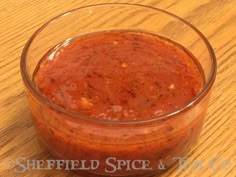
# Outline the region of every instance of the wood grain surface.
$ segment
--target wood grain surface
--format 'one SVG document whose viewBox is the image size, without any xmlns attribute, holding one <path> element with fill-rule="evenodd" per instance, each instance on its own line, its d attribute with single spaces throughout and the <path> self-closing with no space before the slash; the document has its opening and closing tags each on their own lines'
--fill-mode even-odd
<svg viewBox="0 0 236 177">
<path fill-rule="evenodd" d="M 236 177 L 236 115 L 235 111 L 236 101 L 236 84 L 235 80 L 236 76 L 236 0 L 130 0 L 109 0 L 50 0 L 0 0 L 0 177 L 12 177 L 16 176 L 37 177 L 47 177 L 56 176 L 56 177 L 77 176 L 73 172 L 50 170 L 46 171 L 30 170 L 23 173 L 17 173 L 12 170 L 6 169 L 8 160 L 12 160 L 22 157 L 29 159 L 48 159 L 52 158 L 48 152 L 40 146 L 36 137 L 34 128 L 32 124 L 31 116 L 24 93 L 19 67 L 21 51 L 27 40 L 38 27 L 56 15 L 74 8 L 91 4 L 109 2 L 124 2 L 144 4 L 164 9 L 184 18 L 190 22 L 195 26 L 208 38 L 214 49 L 217 57 L 218 67 L 217 78 L 214 87 L 204 127 L 199 141 L 190 154 L 187 160 L 189 165 L 188 168 L 180 172 L 177 165 L 166 172 L 160 177 Z M 197 160 L 203 162 L 203 169 L 193 169 L 191 168 Z M 214 162 L 215 171 L 208 165 L 214 158 L 218 158 Z"/>
</svg>

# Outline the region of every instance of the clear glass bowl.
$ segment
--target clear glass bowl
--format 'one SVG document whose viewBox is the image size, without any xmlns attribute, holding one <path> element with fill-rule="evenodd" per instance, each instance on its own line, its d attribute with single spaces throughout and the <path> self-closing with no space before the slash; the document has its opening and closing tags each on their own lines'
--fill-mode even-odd
<svg viewBox="0 0 236 177">
<path fill-rule="evenodd" d="M 216 60 L 212 48 L 205 37 L 193 26 L 184 20 L 174 15 L 160 9 L 141 5 L 116 3 L 117 4 L 101 4 L 84 7 L 69 11 L 54 18 L 45 24 L 36 31 L 29 40 L 23 51 L 21 61 L 21 71 L 30 108 L 32 112 L 36 129 L 40 138 L 47 146 L 53 154 L 62 159 L 89 160 L 93 159 L 101 161 L 98 169 L 94 170 L 77 171 L 85 176 L 149 176 L 161 172 L 158 166 L 159 160 L 162 160 L 166 168 L 170 166 L 174 163 L 173 157 L 181 157 L 185 155 L 197 140 L 201 130 L 206 113 L 210 92 L 215 79 L 216 71 Z M 36 67 L 43 55 L 56 45 L 66 40 L 77 36 L 107 30 L 140 30 L 159 35 L 169 39 L 183 46 L 196 57 L 203 69 L 206 82 L 203 88 L 197 96 L 190 102 L 180 109 L 165 115 L 153 118 L 143 121 L 107 121 L 97 120 L 67 111 L 48 100 L 37 90 L 32 80 L 33 74 Z M 148 160 L 153 170 L 115 170 L 107 165 L 106 160 L 110 157 L 114 157 L 121 160 Z M 105 171 L 106 167 L 110 172 Z"/>
</svg>

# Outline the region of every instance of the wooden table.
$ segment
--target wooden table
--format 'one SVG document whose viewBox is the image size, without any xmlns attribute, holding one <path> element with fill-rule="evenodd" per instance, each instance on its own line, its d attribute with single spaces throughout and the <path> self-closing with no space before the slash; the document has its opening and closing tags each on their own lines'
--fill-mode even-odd
<svg viewBox="0 0 236 177">
<path fill-rule="evenodd" d="M 199 142 L 194 148 L 187 161 L 189 165 L 187 169 L 179 172 L 177 165 L 161 176 L 163 177 L 235 177 L 236 175 L 236 116 L 235 112 L 236 98 L 236 84 L 235 80 L 236 74 L 236 0 L 144 0 L 129 0 L 130 3 L 138 3 L 152 6 L 164 9 L 184 18 L 201 30 L 209 40 L 215 51 L 218 63 L 218 72 L 210 103 L 206 120 Z M 19 69 L 19 62 L 22 49 L 27 40 L 34 31 L 42 24 L 56 15 L 76 7 L 97 3 L 110 2 L 126 2 L 123 0 L 90 0 L 86 1 L 78 0 L 9 0 L 0 0 L 0 177 L 22 176 L 33 177 L 47 177 L 55 176 L 59 177 L 70 176 L 76 176 L 74 173 L 61 171 L 44 171 L 30 170 L 22 174 L 16 173 L 12 170 L 6 170 L 3 163 L 8 159 L 16 159 L 20 157 L 24 157 L 28 159 L 47 159 L 51 157 L 46 150 L 40 146 L 36 137 L 24 92 Z M 202 169 L 192 169 L 196 161 L 201 161 L 203 165 Z M 209 166 L 212 161 L 214 162 L 214 167 L 219 169 L 215 171 Z M 228 161 L 231 162 L 223 167 L 221 166 Z M 215 156 L 218 160 L 214 161 Z"/>
</svg>

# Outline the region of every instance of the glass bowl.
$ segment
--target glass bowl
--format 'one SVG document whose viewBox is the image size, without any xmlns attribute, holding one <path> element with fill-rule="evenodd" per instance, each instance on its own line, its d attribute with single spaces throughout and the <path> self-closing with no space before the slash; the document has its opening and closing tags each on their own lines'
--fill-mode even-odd
<svg viewBox="0 0 236 177">
<path fill-rule="evenodd" d="M 151 176 L 164 170 L 160 166 L 161 161 L 165 170 L 175 163 L 175 159 L 186 155 L 197 140 L 201 131 L 206 113 L 209 98 L 212 86 L 214 82 L 216 73 L 216 60 L 212 48 L 206 38 L 194 26 L 182 19 L 170 13 L 163 10 L 147 6 L 134 4 L 113 3 L 111 4 L 99 4 L 78 8 L 62 14 L 52 19 L 37 30 L 28 41 L 23 50 L 21 60 L 21 72 L 30 109 L 32 113 L 35 126 L 39 137 L 53 154 L 58 158 L 68 160 L 99 160 L 99 166 L 97 169 L 75 170 L 84 176 Z M 205 79 L 205 83 L 199 94 L 183 107 L 168 114 L 141 121 L 125 121 L 97 120 L 68 111 L 60 107 L 44 97 L 37 89 L 32 80 L 35 69 L 41 58 L 52 48 L 63 41 L 85 34 L 97 32 L 105 30 L 122 30 L 143 31 L 159 35 L 169 39 L 181 45 L 189 51 L 198 61 L 202 67 Z M 126 169 L 129 162 L 131 165 L 130 169 Z M 145 161 L 143 165 L 139 161 Z"/>
</svg>

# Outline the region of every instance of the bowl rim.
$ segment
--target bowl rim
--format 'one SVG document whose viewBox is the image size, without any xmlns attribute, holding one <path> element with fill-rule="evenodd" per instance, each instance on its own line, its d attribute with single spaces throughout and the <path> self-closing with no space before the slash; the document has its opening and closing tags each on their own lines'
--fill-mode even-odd
<svg viewBox="0 0 236 177">
<path fill-rule="evenodd" d="M 95 4 L 84 6 L 79 7 L 60 14 L 51 19 L 45 23 L 34 32 L 25 45 L 22 52 L 20 62 L 20 70 L 22 78 L 26 88 L 28 88 L 33 95 L 42 102 L 51 108 L 55 110 L 65 114 L 71 117 L 94 123 L 107 124 L 140 124 L 147 123 L 159 120 L 164 120 L 169 119 L 174 116 L 190 109 L 204 98 L 210 90 L 215 80 L 217 68 L 217 63 L 213 48 L 212 47 L 205 36 L 193 25 L 184 19 L 176 15 L 162 9 L 146 5 L 131 3 L 98 3 L 100 4 Z M 59 106 L 48 99 L 41 94 L 37 89 L 27 72 L 26 60 L 27 60 L 28 51 L 32 43 L 37 35 L 42 31 L 49 25 L 58 19 L 80 10 L 93 7 L 110 6 L 132 6 L 144 8 L 160 12 L 170 16 L 182 22 L 196 32 L 206 46 L 210 55 L 211 61 L 211 70 L 209 76 L 209 78 L 204 85 L 201 91 L 190 101 L 180 108 L 168 113 L 155 117 L 149 119 L 137 120 L 128 121 L 110 120 L 103 120 L 90 118 L 87 116 L 81 115 L 77 113 L 67 110 Z"/>
</svg>

